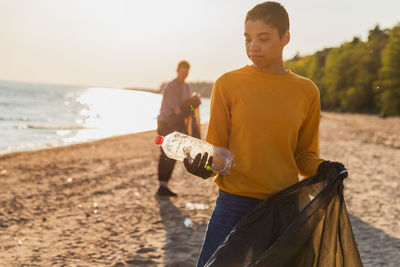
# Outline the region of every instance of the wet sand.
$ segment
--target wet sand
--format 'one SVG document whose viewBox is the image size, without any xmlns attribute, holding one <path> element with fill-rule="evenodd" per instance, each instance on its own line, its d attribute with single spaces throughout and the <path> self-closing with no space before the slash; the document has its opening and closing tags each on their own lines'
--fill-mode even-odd
<svg viewBox="0 0 400 267">
<path fill-rule="evenodd" d="M 214 206 L 217 190 L 211 180 L 203 180 L 187 173 L 180 162 L 176 165 L 170 187 L 179 194 L 179 198 L 159 199 L 154 197 L 157 186 L 157 162 L 160 150 L 154 143 L 155 131 L 120 136 L 87 143 L 39 151 L 0 155 L 0 266 L 194 266 L 197 258 L 208 219 Z M 323 113 L 320 136 L 321 158 L 343 162 L 351 174 L 345 181 L 345 199 L 364 266 L 400 266 L 400 134 L 400 118 L 382 119 L 376 116 L 347 114 Z M 190 228 L 184 225 L 185 218 L 190 218 L 193 224 Z M 195 210 L 190 203 L 199 204 Z"/>
</svg>

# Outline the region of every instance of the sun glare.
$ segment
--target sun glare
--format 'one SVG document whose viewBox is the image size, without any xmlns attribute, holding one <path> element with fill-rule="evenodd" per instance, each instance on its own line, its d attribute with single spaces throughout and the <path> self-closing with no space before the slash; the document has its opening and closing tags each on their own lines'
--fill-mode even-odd
<svg viewBox="0 0 400 267">
<path fill-rule="evenodd" d="M 158 112 L 158 108 L 161 101 L 161 96 L 156 94 L 142 92 L 108 88 L 91 88 L 77 99 L 82 105 L 87 107 L 81 110 L 80 115 L 84 117 L 83 122 L 84 129 L 78 131 L 76 135 L 66 140 L 68 143 L 101 138 L 108 136 L 144 131 L 156 128 L 156 119 Z"/>
</svg>

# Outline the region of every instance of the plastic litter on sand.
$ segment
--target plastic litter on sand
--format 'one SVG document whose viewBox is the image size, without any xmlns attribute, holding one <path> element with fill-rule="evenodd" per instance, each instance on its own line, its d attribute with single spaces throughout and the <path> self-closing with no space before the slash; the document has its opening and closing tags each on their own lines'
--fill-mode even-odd
<svg viewBox="0 0 400 267">
<path fill-rule="evenodd" d="M 193 203 L 187 202 L 186 205 L 186 209 L 190 210 L 201 209 L 208 209 L 209 207 L 209 206 L 204 204 L 198 203 Z"/>
<path fill-rule="evenodd" d="M 188 228 L 192 228 L 193 227 L 193 223 L 191 219 L 189 218 L 185 218 L 184 223 L 185 227 Z"/>
</svg>

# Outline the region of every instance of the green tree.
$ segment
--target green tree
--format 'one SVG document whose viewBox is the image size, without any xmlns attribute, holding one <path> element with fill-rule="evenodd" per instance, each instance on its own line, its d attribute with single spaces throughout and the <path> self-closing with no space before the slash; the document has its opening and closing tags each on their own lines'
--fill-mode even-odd
<svg viewBox="0 0 400 267">
<path fill-rule="evenodd" d="M 369 31 L 368 40 L 364 42 L 356 36 L 351 42 L 347 42 L 338 47 L 324 49 L 313 54 L 301 57 L 298 54 L 294 57 L 286 62 L 285 66 L 294 72 L 311 79 L 318 85 L 321 93 L 321 104 L 323 109 L 338 110 L 343 110 L 355 112 L 361 112 L 376 113 L 383 109 L 384 103 L 387 107 L 395 105 L 394 97 L 397 91 L 390 90 L 386 88 L 390 82 L 389 80 L 383 81 L 383 77 L 386 77 L 388 72 L 381 70 L 382 75 L 378 75 L 380 69 L 384 69 L 382 61 L 382 54 L 389 41 L 389 36 L 390 30 L 386 29 L 382 30 L 377 24 L 374 28 Z M 391 101 L 390 105 L 386 103 Z"/>
<path fill-rule="evenodd" d="M 297 53 L 293 58 L 285 62 L 285 66 L 292 71 L 302 76 L 309 77 L 310 75 L 309 70 L 312 63 L 312 57 L 314 56 L 308 56 L 300 57 Z"/>
<path fill-rule="evenodd" d="M 373 81 L 377 81 L 379 78 L 378 73 L 382 66 L 382 52 L 388 42 L 389 38 L 389 29 L 381 30 L 379 26 L 380 25 L 376 25 L 374 29 L 370 30 L 368 36 L 367 47 L 369 50 L 370 58 L 367 63 L 366 67 L 368 71 L 371 75 Z M 379 104 L 381 96 L 382 91 L 377 84 L 373 82 L 368 90 L 372 90 L 373 98 L 369 100 L 369 105 L 375 113 L 380 112 Z"/>
<path fill-rule="evenodd" d="M 390 31 L 388 44 L 387 44 L 382 53 L 382 66 L 379 72 L 379 80 L 375 83 L 376 87 L 380 89 L 380 101 L 379 105 L 380 107 L 380 111 L 389 115 L 400 115 L 400 23 Z"/>
<path fill-rule="evenodd" d="M 325 91 L 323 94 L 321 92 L 322 104 L 329 109 L 344 109 L 354 111 L 363 107 L 363 102 L 365 102 L 365 94 L 359 89 L 360 85 L 367 76 L 365 70 L 363 73 L 362 69 L 368 56 L 365 47 L 365 43 L 361 42 L 357 37 L 352 42 L 348 42 L 337 48 L 332 49 L 327 56 L 324 72 L 321 82 Z"/>
</svg>

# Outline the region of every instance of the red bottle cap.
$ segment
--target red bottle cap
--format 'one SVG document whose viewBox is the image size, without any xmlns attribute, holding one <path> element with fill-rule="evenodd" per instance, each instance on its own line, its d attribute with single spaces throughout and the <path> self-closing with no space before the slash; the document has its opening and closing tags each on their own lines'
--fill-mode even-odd
<svg viewBox="0 0 400 267">
<path fill-rule="evenodd" d="M 155 140 L 155 144 L 160 145 L 162 145 L 163 141 L 164 141 L 164 137 L 159 135 L 157 136 L 156 136 Z"/>
</svg>

